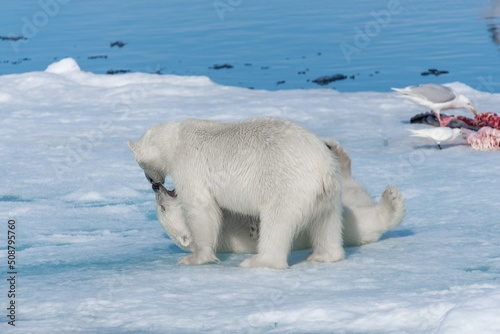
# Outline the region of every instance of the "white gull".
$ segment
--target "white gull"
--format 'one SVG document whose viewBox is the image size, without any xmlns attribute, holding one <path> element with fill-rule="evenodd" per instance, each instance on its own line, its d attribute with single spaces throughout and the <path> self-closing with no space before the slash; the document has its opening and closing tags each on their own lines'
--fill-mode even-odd
<svg viewBox="0 0 500 334">
<path fill-rule="evenodd" d="M 462 134 L 461 129 L 444 127 L 438 127 L 440 128 L 435 128 L 416 130 L 409 130 L 412 134 L 412 136 L 420 137 L 429 139 L 433 141 L 438 145 L 439 149 L 442 149 L 440 145 L 441 143 L 445 143 L 451 141 L 455 139 Z"/>
<path fill-rule="evenodd" d="M 406 98 L 417 104 L 430 108 L 436 115 L 441 126 L 446 126 L 450 119 L 443 122 L 440 117 L 440 111 L 450 109 L 460 109 L 464 108 L 468 109 L 476 115 L 477 113 L 468 98 L 455 92 L 451 89 L 445 86 L 436 84 L 424 84 L 416 86 L 409 86 L 403 89 L 391 88 L 404 96 Z"/>
</svg>

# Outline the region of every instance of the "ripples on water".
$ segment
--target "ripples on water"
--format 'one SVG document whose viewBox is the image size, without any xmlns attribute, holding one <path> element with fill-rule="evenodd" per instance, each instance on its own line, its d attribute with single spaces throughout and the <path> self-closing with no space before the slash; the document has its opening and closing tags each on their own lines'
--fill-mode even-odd
<svg viewBox="0 0 500 334">
<path fill-rule="evenodd" d="M 186 75 L 207 75 L 217 83 L 261 89 L 319 88 L 312 80 L 324 75 L 343 74 L 349 78 L 323 86 L 344 91 L 386 91 L 390 88 L 426 82 L 445 82 L 460 81 L 483 91 L 500 91 L 499 55 L 500 33 L 500 1 L 421 0 L 297 1 L 232 0 L 166 1 L 105 1 L 33 0 L 6 3 L 0 15 L 0 36 L 26 36 L 26 40 L 0 41 L 0 74 L 17 73 L 44 69 L 58 58 L 74 57 L 83 70 L 104 74 L 111 69 Z M 434 68 L 449 74 L 421 76 L 421 73 Z M 215 70 L 209 68 L 215 65 L 231 64 L 234 68 Z M 116 41 L 127 43 L 122 48 L 109 46 Z"/>
</svg>

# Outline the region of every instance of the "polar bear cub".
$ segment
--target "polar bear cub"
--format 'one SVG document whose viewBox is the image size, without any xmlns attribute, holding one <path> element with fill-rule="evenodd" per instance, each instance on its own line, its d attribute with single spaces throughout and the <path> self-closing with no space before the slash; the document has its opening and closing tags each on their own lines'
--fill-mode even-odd
<svg viewBox="0 0 500 334">
<path fill-rule="evenodd" d="M 341 186 L 339 167 L 335 156 L 318 137 L 303 127 L 291 122 L 274 118 L 259 118 L 240 122 L 228 123 L 194 119 L 157 125 L 146 131 L 137 142 L 127 142 L 136 160 L 151 183 L 164 183 L 165 175 L 170 174 L 178 193 L 178 200 L 194 243 L 193 253 L 181 259 L 179 264 L 194 265 L 218 261 L 215 254 L 222 224 L 223 211 L 253 217 L 259 219 L 259 236 L 257 244 L 257 254 L 241 262 L 240 267 L 264 267 L 280 269 L 288 267 L 287 260 L 294 238 L 301 233 L 306 233 L 313 250 L 306 260 L 327 263 L 343 260 Z"/>
<path fill-rule="evenodd" d="M 340 167 L 342 184 L 342 193 L 343 215 L 344 222 L 343 227 L 343 241 L 345 246 L 358 246 L 375 242 L 380 238 L 383 233 L 398 226 L 406 214 L 404 197 L 399 192 L 397 187 L 393 185 L 387 186 L 380 198 L 378 203 L 375 202 L 365 189 L 356 180 L 351 177 L 351 161 L 347 152 L 335 140 L 330 140 L 325 142 L 338 159 Z"/>
<path fill-rule="evenodd" d="M 377 241 L 383 233 L 399 225 L 406 212 L 404 198 L 395 186 L 388 186 L 380 198 L 379 202 L 375 203 L 371 197 L 363 187 L 351 177 L 351 161 L 347 153 L 336 141 L 330 140 L 325 143 L 338 158 L 342 179 L 343 189 L 342 193 L 343 215 L 343 240 L 344 246 L 359 246 Z M 175 191 L 167 190 L 161 183 L 153 183 L 156 198 L 155 205 L 159 222 L 172 240 L 182 249 L 191 252 L 195 250 L 194 241 L 183 214 L 180 202 Z M 256 253 L 259 234 L 259 219 L 252 217 L 233 213 L 229 211 L 223 210 L 223 221 L 217 245 L 217 252 L 250 253 Z M 292 250 L 299 250 L 311 248 L 310 240 L 306 233 L 299 233 L 294 240 Z"/>
</svg>

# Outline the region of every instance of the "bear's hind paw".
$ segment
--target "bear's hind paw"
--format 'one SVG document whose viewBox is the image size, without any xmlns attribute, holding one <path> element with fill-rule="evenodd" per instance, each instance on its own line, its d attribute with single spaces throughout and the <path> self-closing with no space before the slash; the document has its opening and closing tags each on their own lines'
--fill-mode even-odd
<svg viewBox="0 0 500 334">
<path fill-rule="evenodd" d="M 311 253 L 307 256 L 306 261 L 316 262 L 323 263 L 331 263 L 341 261 L 345 259 L 345 253 L 342 247 L 340 247 L 340 249 L 334 251 L 328 252 L 321 252 L 315 251 Z"/>
<path fill-rule="evenodd" d="M 274 259 L 267 258 L 261 255 L 257 254 L 248 258 L 240 263 L 237 267 L 244 268 L 259 268 L 282 269 L 287 269 L 288 265 L 286 261 L 277 261 Z"/>
<path fill-rule="evenodd" d="M 199 265 L 204 264 L 215 263 L 220 264 L 220 260 L 213 253 L 199 252 L 194 252 L 194 253 L 183 257 L 177 264 L 182 265 Z"/>
<path fill-rule="evenodd" d="M 396 186 L 390 184 L 386 189 L 380 198 L 378 206 L 385 216 L 385 220 L 387 221 L 387 230 L 394 228 L 399 225 L 406 213 L 405 206 L 405 199 Z"/>
</svg>

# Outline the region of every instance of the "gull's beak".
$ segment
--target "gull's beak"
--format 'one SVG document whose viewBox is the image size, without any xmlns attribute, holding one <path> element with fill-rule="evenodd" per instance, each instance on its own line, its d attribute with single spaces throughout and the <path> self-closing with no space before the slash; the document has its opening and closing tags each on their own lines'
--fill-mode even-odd
<svg viewBox="0 0 500 334">
<path fill-rule="evenodd" d="M 475 108 L 471 107 L 470 109 L 472 113 L 476 116 L 477 116 L 477 110 L 476 112 Z"/>
</svg>

